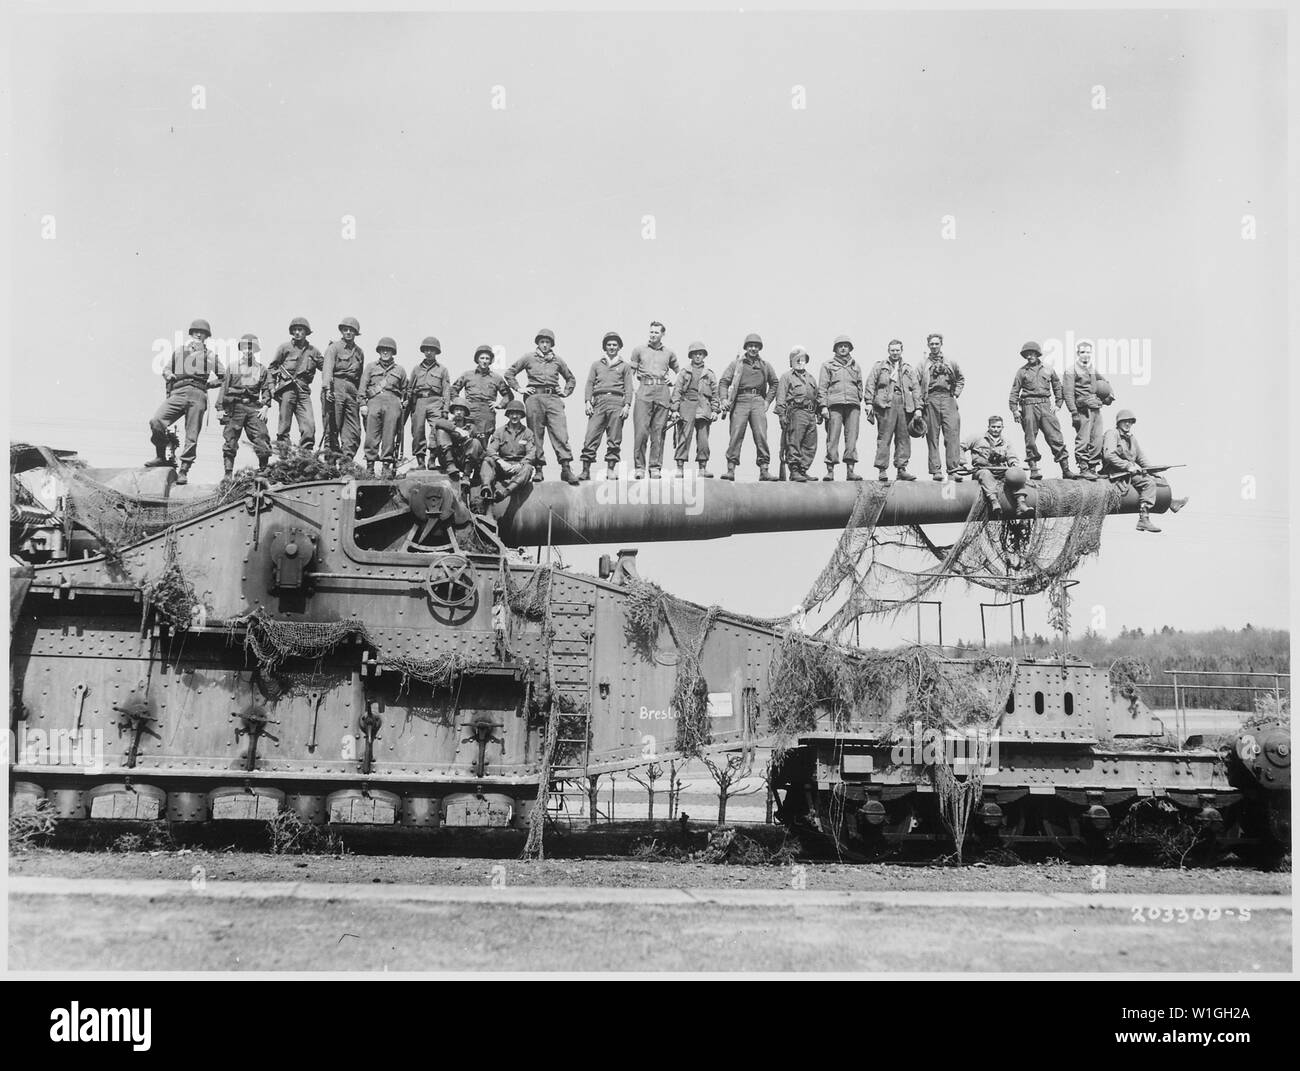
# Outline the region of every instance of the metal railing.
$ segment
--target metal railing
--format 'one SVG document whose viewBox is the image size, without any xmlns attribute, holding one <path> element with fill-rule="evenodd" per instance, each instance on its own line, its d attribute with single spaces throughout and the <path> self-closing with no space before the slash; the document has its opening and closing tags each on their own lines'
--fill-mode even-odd
<svg viewBox="0 0 1300 1071">
<path fill-rule="evenodd" d="M 1172 689 L 1176 731 L 1181 739 L 1185 739 L 1187 734 L 1187 700 L 1189 693 L 1200 691 L 1238 691 L 1249 692 L 1256 696 L 1260 694 L 1272 694 L 1280 711 L 1283 691 L 1290 695 L 1290 672 L 1282 672 L 1218 670 L 1162 670 L 1174 679 L 1172 684 L 1158 683 L 1146 683 L 1139 687 L 1155 689 Z M 1185 682 L 1179 679 L 1188 677 L 1208 677 L 1221 679 L 1239 677 L 1268 679 L 1272 684 L 1234 685 L 1230 684 Z"/>
</svg>

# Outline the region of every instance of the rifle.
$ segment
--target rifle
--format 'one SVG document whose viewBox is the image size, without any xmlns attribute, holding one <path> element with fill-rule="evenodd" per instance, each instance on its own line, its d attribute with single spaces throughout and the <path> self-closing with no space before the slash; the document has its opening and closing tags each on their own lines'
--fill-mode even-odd
<svg viewBox="0 0 1300 1071">
<path fill-rule="evenodd" d="M 779 453 L 779 463 L 778 480 L 783 481 L 788 480 L 788 463 L 787 459 L 788 449 L 788 430 L 787 425 L 788 411 L 786 417 L 780 418 L 781 433 Z"/>
<path fill-rule="evenodd" d="M 400 465 L 405 459 L 404 455 L 406 440 L 406 424 L 412 411 L 414 398 L 413 392 L 408 389 L 401 395 L 396 447 L 394 458 L 394 465 Z"/>
<path fill-rule="evenodd" d="M 341 449 L 336 423 L 334 407 L 328 396 L 330 392 L 330 384 L 323 380 L 321 391 L 322 420 L 325 432 L 325 447 L 328 452 L 339 453 Z"/>
<path fill-rule="evenodd" d="M 1141 470 L 1141 473 L 1155 475 L 1166 471 L 1173 468 L 1186 467 L 1186 464 L 1169 464 L 1167 465 L 1150 466 Z M 1139 473 L 1125 472 L 1108 473 L 1106 478 L 1113 482 L 1128 478 Z"/>
</svg>

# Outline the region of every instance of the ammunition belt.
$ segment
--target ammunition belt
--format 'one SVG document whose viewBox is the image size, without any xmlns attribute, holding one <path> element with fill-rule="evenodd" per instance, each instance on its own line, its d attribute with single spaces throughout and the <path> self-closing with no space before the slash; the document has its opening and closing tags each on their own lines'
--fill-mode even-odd
<svg viewBox="0 0 1300 1071">
<path fill-rule="evenodd" d="M 557 394 L 560 388 L 557 386 L 537 386 L 533 388 L 535 394 Z"/>
</svg>

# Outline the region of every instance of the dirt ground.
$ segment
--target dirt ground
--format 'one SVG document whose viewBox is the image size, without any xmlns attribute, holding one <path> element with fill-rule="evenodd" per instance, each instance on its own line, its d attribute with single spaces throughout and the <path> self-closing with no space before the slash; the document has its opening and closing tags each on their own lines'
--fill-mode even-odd
<svg viewBox="0 0 1300 1071">
<path fill-rule="evenodd" d="M 251 852 L 193 850 L 123 853 L 30 849 L 10 856 L 10 874 L 17 876 L 191 880 L 198 866 L 207 880 L 361 882 L 443 885 L 488 885 L 496 874 L 510 885 L 707 888 L 715 887 L 790 888 L 792 875 L 790 866 L 744 866 L 689 862 L 648 862 L 626 859 L 567 859 L 526 862 L 515 859 L 418 857 L 402 855 L 274 855 Z M 1232 867 L 1181 870 L 1149 867 L 1089 867 L 1053 862 L 1027 863 L 1017 866 L 969 866 L 805 863 L 802 876 L 810 890 L 896 890 L 1225 894 L 1290 894 L 1292 875 Z"/>
<path fill-rule="evenodd" d="M 384 971 L 595 971 L 1100 972 L 1173 971 L 1285 972 L 1291 969 L 1291 911 L 1255 911 L 1248 922 L 1226 917 L 1180 924 L 1136 921 L 1129 909 L 975 908 L 959 905 L 821 904 L 615 903 L 463 903 L 337 899 L 323 889 L 328 899 L 231 900 L 201 896 L 117 897 L 24 892 L 9 896 L 9 965 L 11 970 Z M 811 890 L 1277 895 L 1290 894 L 1290 875 L 1238 869 L 1192 870 L 1028 864 L 1013 867 L 874 864 L 859 865 L 745 866 L 619 859 L 505 860 L 395 856 L 288 856 L 201 850 L 118 853 L 33 849 L 10 856 L 11 876 L 86 879 L 154 879 L 222 881 L 483 886 L 573 887 L 790 890 L 800 880 Z"/>
</svg>

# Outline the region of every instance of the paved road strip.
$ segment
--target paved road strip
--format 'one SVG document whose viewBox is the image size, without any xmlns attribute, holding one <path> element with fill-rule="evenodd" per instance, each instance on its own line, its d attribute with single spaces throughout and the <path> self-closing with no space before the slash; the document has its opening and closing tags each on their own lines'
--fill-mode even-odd
<svg viewBox="0 0 1300 1071">
<path fill-rule="evenodd" d="M 750 906 L 926 907 L 956 909 L 1043 909 L 1047 910 L 1203 908 L 1291 911 L 1291 896 L 1279 894 L 1175 894 L 1053 893 L 907 890 L 866 891 L 730 889 L 518 886 L 458 886 L 305 882 L 263 882 L 208 880 L 198 886 L 186 880 L 143 880 L 10 877 L 7 884 L 9 896 L 67 896 L 234 899 L 444 903 L 493 903 L 540 906 L 639 904 L 668 906 L 702 904 L 739 907 Z"/>
</svg>

